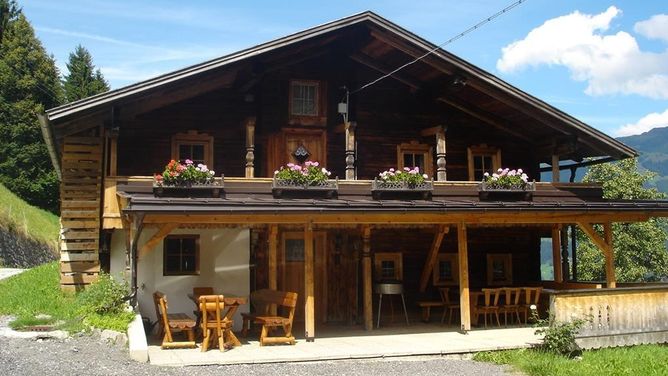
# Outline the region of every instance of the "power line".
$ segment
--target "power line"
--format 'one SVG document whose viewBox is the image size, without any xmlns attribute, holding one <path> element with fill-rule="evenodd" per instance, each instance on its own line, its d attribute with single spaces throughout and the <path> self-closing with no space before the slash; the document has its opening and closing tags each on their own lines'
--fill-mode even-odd
<svg viewBox="0 0 668 376">
<path fill-rule="evenodd" d="M 495 19 L 527 1 L 528 0 L 518 0 L 488 17 L 483 19 L 474 25 L 462 32 L 454 36 L 443 43 L 435 47 L 424 54 L 386 74 L 370 82 L 349 93 L 354 94 L 363 90 L 369 87 L 411 65 L 425 58 L 445 46 L 461 38 Z"/>
</svg>

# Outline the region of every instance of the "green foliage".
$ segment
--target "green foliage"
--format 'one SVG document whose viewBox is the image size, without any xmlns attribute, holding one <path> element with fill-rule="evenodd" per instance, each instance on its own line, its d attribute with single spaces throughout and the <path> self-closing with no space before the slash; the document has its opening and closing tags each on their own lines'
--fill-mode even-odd
<svg viewBox="0 0 668 376">
<path fill-rule="evenodd" d="M 526 349 L 478 353 L 474 356 L 474 360 L 499 364 L 507 364 L 527 375 L 534 376 L 597 376 L 601 375 L 612 376 L 656 376 L 668 374 L 668 347 L 660 345 L 643 345 L 639 346 L 584 351 L 581 360 L 577 360 L 546 352 L 532 349 Z"/>
<path fill-rule="evenodd" d="M 57 246 L 58 235 L 60 227 L 58 219 L 54 214 L 30 205 L 14 194 L 0 183 L 0 227 L 5 227 L 10 228 L 30 239 L 50 245 L 55 250 Z"/>
<path fill-rule="evenodd" d="M 274 172 L 274 177 L 278 180 L 288 181 L 294 183 L 302 185 L 314 185 L 326 181 L 331 174 L 328 170 L 319 166 L 319 162 L 315 161 L 306 161 L 303 166 L 298 164 L 288 163 L 286 167 L 281 166 L 280 169 Z"/>
<path fill-rule="evenodd" d="M 94 68 L 92 57 L 88 50 L 79 44 L 71 54 L 70 52 L 67 68 L 69 73 L 64 77 L 63 84 L 64 91 L 67 102 L 70 102 L 85 98 L 96 94 L 108 91 L 109 87 L 100 70 Z"/>
<path fill-rule="evenodd" d="M 647 222 L 625 223 L 613 223 L 612 227 L 615 255 L 616 278 L 620 282 L 656 281 L 668 275 L 668 252 L 665 247 L 668 237 L 666 230 L 666 220 L 654 218 Z M 623 199 L 628 200 L 657 199 L 666 198 L 664 194 L 653 188 L 645 188 L 646 184 L 654 177 L 655 173 L 638 171 L 636 159 L 627 159 L 622 161 L 592 166 L 582 181 L 589 182 L 602 182 L 605 199 Z M 602 251 L 583 233 L 579 230 L 577 234 L 578 242 L 577 254 L 578 258 L 578 279 L 583 280 L 597 281 L 605 279 L 604 264 L 604 257 Z M 594 226 L 600 231 L 600 226 Z"/>
<path fill-rule="evenodd" d="M 51 324 L 60 323 L 59 328 L 72 332 L 84 330 L 89 326 L 105 329 L 111 329 L 124 331 L 134 316 L 132 312 L 109 313 L 105 314 L 89 313 L 82 317 L 82 311 L 91 311 L 87 308 L 82 308 L 79 303 L 80 299 L 72 293 L 62 291 L 60 287 L 59 262 L 52 262 L 26 271 L 10 278 L 0 281 L 0 315 L 11 315 L 17 318 L 11 325 L 15 328 L 19 329 L 26 326 L 40 324 Z M 50 319 L 38 319 L 34 317 L 39 314 L 51 315 Z"/>
<path fill-rule="evenodd" d="M 128 293 L 128 288 L 127 284 L 123 284 L 116 281 L 109 275 L 105 273 L 100 273 L 99 279 L 86 288 L 83 292 L 79 293 L 77 297 L 77 302 L 80 307 L 80 312 L 86 316 L 93 314 L 103 315 L 106 314 L 118 314 L 125 310 L 126 305 L 123 299 Z"/>
<path fill-rule="evenodd" d="M 54 212 L 58 211 L 58 183 L 56 174 L 52 167 L 46 146 L 43 140 L 37 115 L 45 110 L 61 103 L 62 94 L 56 66 L 53 58 L 48 56 L 40 42 L 35 36 L 31 25 L 20 11 L 16 10 L 2 21 L 6 23 L 0 46 L 0 182 L 12 191 L 29 203 Z"/>
<path fill-rule="evenodd" d="M 552 316 L 548 319 L 544 320 L 538 319 L 535 311 L 533 311 L 533 316 L 537 326 L 540 327 L 534 332 L 539 335 L 543 335 L 542 343 L 540 347 L 541 350 L 559 355 L 565 355 L 572 356 L 579 354 L 579 347 L 576 343 L 575 336 L 588 320 L 576 318 L 568 322 L 560 322 L 555 320 Z"/>
<path fill-rule="evenodd" d="M 168 186 L 184 186 L 190 184 L 213 184 L 215 172 L 208 169 L 206 165 L 202 164 L 194 165 L 193 161 L 187 159 L 184 165 L 174 160 L 171 160 L 165 169 L 162 175 L 156 174 L 155 177 L 156 184 Z"/>
</svg>

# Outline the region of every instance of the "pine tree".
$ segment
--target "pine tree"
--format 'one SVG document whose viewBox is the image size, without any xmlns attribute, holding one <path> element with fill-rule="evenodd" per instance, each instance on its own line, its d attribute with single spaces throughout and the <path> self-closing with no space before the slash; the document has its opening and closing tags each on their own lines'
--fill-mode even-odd
<svg viewBox="0 0 668 376">
<path fill-rule="evenodd" d="M 5 24 L 0 49 L 0 182 L 29 203 L 54 212 L 58 211 L 58 185 L 57 176 L 52 166 L 46 146 L 43 140 L 37 115 L 46 109 L 60 105 L 62 96 L 58 72 L 53 58 L 48 56 L 40 41 L 36 37 L 32 27 L 20 10 L 16 9 L 14 1 L 0 0 L 0 4 L 7 5 L 6 9 L 13 8 L 13 12 L 4 19 Z"/>
<path fill-rule="evenodd" d="M 103 92 L 108 91 L 109 87 L 100 70 L 95 68 L 93 64 L 92 57 L 88 50 L 79 44 L 72 53 L 70 53 L 67 68 L 69 72 L 63 81 L 63 86 L 67 102 L 71 102 Z"/>
</svg>

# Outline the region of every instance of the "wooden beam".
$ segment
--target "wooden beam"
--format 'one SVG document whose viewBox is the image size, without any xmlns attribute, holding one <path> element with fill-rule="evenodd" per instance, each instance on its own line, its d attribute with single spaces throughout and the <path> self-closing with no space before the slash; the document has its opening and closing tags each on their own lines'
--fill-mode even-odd
<svg viewBox="0 0 668 376">
<path fill-rule="evenodd" d="M 612 288 L 616 288 L 616 281 L 614 265 L 614 254 L 612 246 L 612 234 L 610 222 L 605 222 L 604 227 L 604 234 L 605 238 L 603 237 L 596 231 L 591 223 L 578 222 L 578 225 L 583 231 L 604 254 L 606 262 L 605 266 L 607 287 Z"/>
<path fill-rule="evenodd" d="M 509 122 L 483 110 L 480 108 L 476 108 L 472 105 L 459 100 L 457 100 L 451 97 L 446 98 L 444 97 L 439 97 L 438 100 L 473 117 L 514 136 L 528 142 L 535 142 L 525 134 L 514 130 Z"/>
<path fill-rule="evenodd" d="M 467 244 L 467 234 L 466 225 L 462 223 L 457 225 L 458 243 L 458 260 L 460 296 L 460 306 L 461 330 L 465 332 L 471 330 L 471 313 L 469 289 L 468 251 Z"/>
<path fill-rule="evenodd" d="M 111 138 L 110 136 L 109 159 L 109 176 L 117 176 L 117 137 L 113 136 Z"/>
<path fill-rule="evenodd" d="M 362 231 L 363 249 L 362 247 L 363 271 L 363 306 L 364 324 L 365 330 L 369 331 L 373 329 L 372 295 L 372 276 L 371 253 L 371 226 L 364 226 Z"/>
<path fill-rule="evenodd" d="M 305 301 L 305 337 L 308 343 L 314 341 L 315 337 L 315 315 L 314 295 L 315 291 L 314 282 L 314 241 L 312 224 L 308 222 L 305 226 L 304 235 L 304 273 L 305 279 L 304 283 Z"/>
<path fill-rule="evenodd" d="M 438 257 L 438 252 L 440 248 L 442 241 L 444 237 L 449 231 L 449 226 L 441 225 L 435 235 L 428 255 L 424 266 L 420 280 L 420 285 L 419 292 L 425 292 L 434 267 L 437 261 Z"/>
<path fill-rule="evenodd" d="M 560 234 L 561 226 L 559 225 L 553 225 L 551 233 L 552 239 L 552 251 L 553 261 L 554 281 L 557 283 L 562 283 L 563 281 L 562 265 L 561 260 L 561 238 Z"/>
<path fill-rule="evenodd" d="M 363 53 L 359 52 L 354 53 L 349 55 L 351 59 L 359 63 L 377 71 L 385 75 L 393 71 L 394 69 L 387 66 L 381 62 L 374 58 Z M 411 77 L 404 73 L 394 72 L 391 77 L 409 87 L 413 89 L 420 89 L 421 85 L 419 81 Z"/>
<path fill-rule="evenodd" d="M 167 223 L 162 225 L 156 233 L 139 249 L 138 258 L 142 258 L 148 254 L 152 249 L 168 235 L 171 231 L 179 226 L 179 223 Z"/>
</svg>

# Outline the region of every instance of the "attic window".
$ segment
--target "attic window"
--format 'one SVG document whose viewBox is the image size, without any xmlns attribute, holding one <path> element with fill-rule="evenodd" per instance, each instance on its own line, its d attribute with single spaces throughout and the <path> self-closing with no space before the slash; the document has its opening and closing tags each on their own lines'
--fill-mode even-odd
<svg viewBox="0 0 668 376">
<path fill-rule="evenodd" d="M 432 177 L 433 173 L 432 149 L 428 144 L 420 144 L 416 142 L 412 142 L 410 143 L 403 143 L 397 146 L 397 165 L 401 170 L 405 167 L 411 168 L 415 167 L 419 167 L 421 174 L 424 173 Z"/>
<path fill-rule="evenodd" d="M 492 173 L 501 167 L 501 153 L 500 149 L 483 144 L 476 146 L 472 146 L 467 149 L 468 159 L 469 181 L 481 181 L 485 172 Z"/>
<path fill-rule="evenodd" d="M 291 81 L 290 89 L 291 109 L 291 115 L 296 116 L 319 116 L 319 94 L 320 84 L 316 81 Z"/>
</svg>

